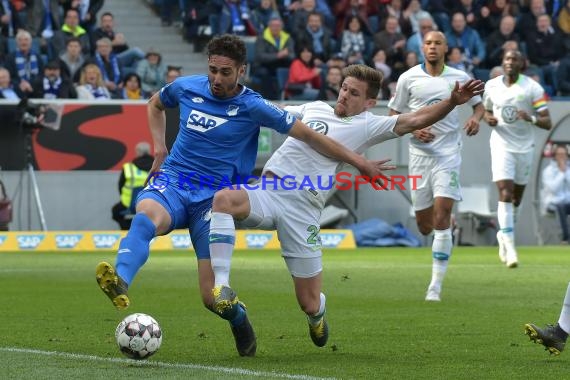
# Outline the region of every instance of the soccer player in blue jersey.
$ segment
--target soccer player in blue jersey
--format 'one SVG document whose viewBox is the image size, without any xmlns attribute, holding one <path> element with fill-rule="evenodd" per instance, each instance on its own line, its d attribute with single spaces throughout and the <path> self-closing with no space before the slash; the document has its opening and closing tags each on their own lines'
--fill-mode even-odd
<svg viewBox="0 0 570 380">
<path fill-rule="evenodd" d="M 321 153 L 352 165 L 370 178 L 381 174 L 382 162 L 369 161 L 332 140 L 314 131 L 292 115 L 265 100 L 257 93 L 239 83 L 245 71 L 246 50 L 243 41 L 231 34 L 213 38 L 208 45 L 208 75 L 182 76 L 163 88 L 149 100 L 148 111 L 149 123 L 154 145 L 155 160 L 150 172 L 149 184 L 138 197 L 135 216 L 129 231 L 120 244 L 115 266 L 103 261 L 96 266 L 97 283 L 118 309 L 128 308 L 130 302 L 127 291 L 138 271 L 149 258 L 149 243 L 156 235 L 164 235 L 177 228 L 188 228 L 197 257 L 199 283 L 203 304 L 214 313 L 212 289 L 214 285 L 214 276 L 211 268 L 209 250 L 209 228 L 212 199 L 216 191 L 233 183 L 238 183 L 251 174 L 256 160 L 258 136 L 261 124 L 305 142 Z M 256 349 L 256 338 L 244 308 L 242 304 L 234 314 L 216 313 L 229 320 L 240 356 L 254 356 Z M 165 108 L 178 106 L 180 110 L 180 123 L 178 135 L 169 154 L 165 142 Z"/>
</svg>

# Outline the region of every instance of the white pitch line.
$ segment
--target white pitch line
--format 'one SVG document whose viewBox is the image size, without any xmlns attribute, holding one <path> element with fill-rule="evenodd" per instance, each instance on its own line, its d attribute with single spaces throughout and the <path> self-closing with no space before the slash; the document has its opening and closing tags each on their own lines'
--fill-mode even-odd
<svg viewBox="0 0 570 380">
<path fill-rule="evenodd" d="M 118 358 L 108 358 L 89 355 L 68 353 L 66 352 L 48 351 L 31 349 L 26 349 L 11 347 L 0 347 L 0 351 L 9 352 L 61 357 L 75 359 L 115 363 L 134 365 L 144 367 L 156 367 L 180 369 L 195 369 L 222 373 L 235 374 L 259 377 L 273 377 L 289 379 L 308 380 L 335 380 L 335 378 L 326 378 L 303 375 L 297 375 L 282 373 L 257 371 L 239 368 L 201 365 L 196 364 L 173 363 L 154 361 L 142 361 Z"/>
</svg>

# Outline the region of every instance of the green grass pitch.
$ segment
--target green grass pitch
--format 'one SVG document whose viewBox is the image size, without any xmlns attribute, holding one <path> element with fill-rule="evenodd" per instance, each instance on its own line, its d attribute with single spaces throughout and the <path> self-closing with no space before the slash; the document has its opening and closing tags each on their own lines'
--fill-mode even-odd
<svg viewBox="0 0 570 380">
<path fill-rule="evenodd" d="M 325 348 L 316 348 L 310 340 L 304 316 L 297 305 L 290 276 L 278 251 L 237 252 L 234 256 L 231 284 L 246 304 L 258 338 L 258 352 L 256 358 L 242 358 L 237 355 L 228 325 L 203 307 L 199 299 L 194 255 L 190 252 L 154 252 L 133 283 L 129 293 L 132 304 L 128 311 L 116 311 L 97 286 L 94 276 L 95 265 L 102 260 L 114 261 L 114 253 L 41 253 L 25 252 L 0 254 L 0 359 L 1 377 L 7 379 L 164 379 L 336 378 L 341 379 L 564 379 L 570 376 L 570 349 L 559 357 L 549 356 L 540 345 L 532 344 L 523 333 L 523 323 L 535 322 L 541 325 L 557 321 L 570 276 L 570 250 L 566 247 L 524 247 L 519 249 L 520 268 L 508 269 L 499 263 L 496 247 L 461 247 L 455 249 L 443 288 L 441 303 L 426 303 L 424 297 L 431 273 L 431 256 L 427 247 L 417 249 L 395 248 L 325 251 L 324 256 L 324 291 L 327 296 L 327 314 L 330 327 L 330 341 Z M 133 312 L 146 312 L 159 320 L 164 336 L 161 350 L 147 361 L 135 362 L 122 357 L 114 340 L 114 331 L 120 319 Z"/>
</svg>

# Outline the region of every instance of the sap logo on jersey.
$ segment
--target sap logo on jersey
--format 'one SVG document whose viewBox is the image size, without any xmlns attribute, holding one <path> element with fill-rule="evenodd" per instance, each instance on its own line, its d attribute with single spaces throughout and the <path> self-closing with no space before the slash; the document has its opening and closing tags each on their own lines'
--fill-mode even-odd
<svg viewBox="0 0 570 380">
<path fill-rule="evenodd" d="M 118 234 L 95 234 L 92 236 L 93 242 L 96 248 L 112 248 L 121 236 Z"/>
<path fill-rule="evenodd" d="M 246 234 L 245 239 L 246 237 L 246 241 L 248 248 L 264 248 L 271 239 L 272 238 L 272 234 Z"/>
<path fill-rule="evenodd" d="M 326 248 L 334 248 L 338 247 L 341 242 L 345 239 L 346 234 L 342 233 L 321 233 L 320 236 L 321 236 L 322 246 Z"/>
<path fill-rule="evenodd" d="M 44 237 L 44 235 L 19 235 L 17 238 L 18 245 L 20 249 L 34 249 L 43 241 Z"/>
<path fill-rule="evenodd" d="M 196 110 L 192 110 L 188 117 L 187 123 L 187 127 L 194 130 L 201 132 L 205 132 L 209 130 L 220 126 L 228 121 L 228 120 L 210 115 Z"/>
<path fill-rule="evenodd" d="M 185 249 L 192 248 L 192 243 L 189 235 L 185 234 L 173 234 L 175 235 L 171 235 L 171 241 L 173 248 L 178 249 Z"/>
<path fill-rule="evenodd" d="M 57 234 L 55 238 L 57 248 L 74 248 L 81 240 L 83 236 L 84 235 L 78 234 L 69 234 L 71 235 L 63 234 Z"/>
</svg>

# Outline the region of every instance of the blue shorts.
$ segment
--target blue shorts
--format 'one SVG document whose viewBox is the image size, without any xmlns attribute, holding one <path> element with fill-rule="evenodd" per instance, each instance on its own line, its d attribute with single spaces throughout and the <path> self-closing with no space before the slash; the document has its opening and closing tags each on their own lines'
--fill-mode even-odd
<svg viewBox="0 0 570 380">
<path fill-rule="evenodd" d="M 167 187 L 160 189 L 151 187 L 147 187 L 138 194 L 137 203 L 144 199 L 150 199 L 154 200 L 163 206 L 167 211 L 171 218 L 171 224 L 168 233 L 174 229 L 179 229 L 188 228 L 193 246 L 198 259 L 210 259 L 209 246 L 210 213 L 212 206 L 212 202 L 215 190 L 207 188 L 203 189 L 186 189 L 182 186 L 178 186 L 175 181 L 171 181 Z"/>
</svg>

